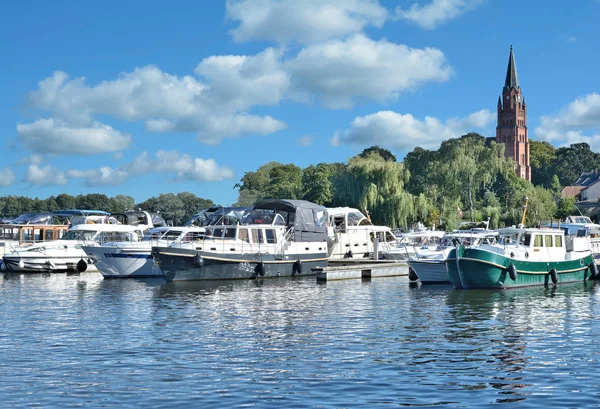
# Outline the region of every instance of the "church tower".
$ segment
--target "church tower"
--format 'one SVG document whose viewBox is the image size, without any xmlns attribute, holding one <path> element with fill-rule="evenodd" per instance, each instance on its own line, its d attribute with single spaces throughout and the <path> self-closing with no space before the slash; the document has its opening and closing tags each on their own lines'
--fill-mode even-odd
<svg viewBox="0 0 600 409">
<path fill-rule="evenodd" d="M 526 104 L 519 84 L 515 60 L 513 50 L 511 46 L 505 82 L 502 92 L 502 96 L 498 100 L 497 112 L 498 116 L 498 124 L 496 130 L 496 142 L 505 144 L 505 155 L 514 159 L 516 168 L 516 172 L 518 176 L 531 182 L 531 170 L 529 156 L 529 149 L 528 130 L 526 124 Z"/>
</svg>

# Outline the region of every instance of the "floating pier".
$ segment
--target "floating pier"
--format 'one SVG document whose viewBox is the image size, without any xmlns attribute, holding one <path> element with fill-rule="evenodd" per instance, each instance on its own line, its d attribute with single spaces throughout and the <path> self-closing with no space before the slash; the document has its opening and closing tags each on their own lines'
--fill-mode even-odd
<svg viewBox="0 0 600 409">
<path fill-rule="evenodd" d="M 405 262 L 401 262 L 378 260 L 358 260 L 347 259 L 341 260 L 330 261 L 328 267 L 314 267 L 311 272 L 316 273 L 317 281 L 326 281 L 335 280 L 356 279 L 382 277 L 403 276 L 408 276 L 408 264 Z"/>
</svg>

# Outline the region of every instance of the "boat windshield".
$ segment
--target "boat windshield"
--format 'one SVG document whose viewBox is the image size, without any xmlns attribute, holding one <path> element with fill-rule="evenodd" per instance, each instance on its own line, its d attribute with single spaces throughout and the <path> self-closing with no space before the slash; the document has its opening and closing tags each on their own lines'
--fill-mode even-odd
<svg viewBox="0 0 600 409">
<path fill-rule="evenodd" d="M 498 243 L 502 245 L 511 244 L 515 244 L 519 243 L 519 234 L 517 233 L 513 233 L 509 234 L 501 235 L 498 240 Z"/>
<path fill-rule="evenodd" d="M 99 233 L 96 231 L 85 231 L 71 230 L 73 231 L 68 231 L 62 238 L 62 240 L 94 240 L 96 235 Z"/>
<path fill-rule="evenodd" d="M 585 216 L 569 216 L 566 220 L 566 222 L 573 223 L 587 224 L 591 224 L 592 222 L 590 218 Z"/>
<path fill-rule="evenodd" d="M 48 225 L 54 223 L 53 216 L 51 213 L 26 213 L 9 222 L 11 224 L 25 225 L 30 224 Z"/>
<path fill-rule="evenodd" d="M 283 216 L 279 213 L 277 213 L 273 210 L 269 209 L 253 209 L 252 211 L 243 217 L 242 222 L 244 224 L 257 224 L 280 225 L 286 225 L 285 220 Z"/>
</svg>

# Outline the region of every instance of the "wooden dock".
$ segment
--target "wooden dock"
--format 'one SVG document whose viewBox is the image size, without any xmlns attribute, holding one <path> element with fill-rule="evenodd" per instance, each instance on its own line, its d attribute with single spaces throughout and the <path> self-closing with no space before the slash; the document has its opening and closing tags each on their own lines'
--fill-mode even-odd
<svg viewBox="0 0 600 409">
<path fill-rule="evenodd" d="M 358 260 L 348 259 L 346 260 L 340 260 L 330 261 L 328 267 L 321 267 L 313 268 L 311 272 L 316 273 L 317 281 L 324 281 L 369 278 L 383 277 L 402 276 L 408 276 L 408 264 L 405 262 L 399 262 L 383 260 Z"/>
</svg>

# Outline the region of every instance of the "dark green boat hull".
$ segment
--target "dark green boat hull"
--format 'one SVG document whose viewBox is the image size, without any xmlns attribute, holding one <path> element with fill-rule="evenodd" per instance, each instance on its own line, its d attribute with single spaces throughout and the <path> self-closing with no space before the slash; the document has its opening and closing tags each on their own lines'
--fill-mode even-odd
<svg viewBox="0 0 600 409">
<path fill-rule="evenodd" d="M 584 281 L 590 278 L 590 267 L 593 262 L 592 254 L 579 259 L 562 261 L 525 261 L 512 259 L 499 254 L 475 248 L 465 248 L 461 246 L 455 250 L 452 250 L 446 262 L 449 278 L 456 288 L 508 288 L 554 284 L 549 273 L 553 268 L 556 270 L 557 284 Z M 517 275 L 515 280 L 511 279 L 508 268 L 511 263 L 516 267 Z"/>
</svg>

